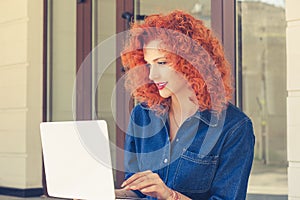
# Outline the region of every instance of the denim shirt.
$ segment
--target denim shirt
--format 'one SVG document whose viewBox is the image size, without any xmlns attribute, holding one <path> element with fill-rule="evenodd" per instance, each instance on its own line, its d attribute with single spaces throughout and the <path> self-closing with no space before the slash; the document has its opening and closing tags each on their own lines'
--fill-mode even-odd
<svg viewBox="0 0 300 200">
<path fill-rule="evenodd" d="M 202 112 L 198 111 L 192 116 L 185 120 L 183 124 L 180 126 L 175 138 L 170 142 L 169 135 L 169 123 L 168 114 L 162 115 L 158 115 L 144 104 L 138 104 L 132 111 L 131 117 L 125 141 L 125 179 L 127 179 L 133 174 L 141 171 L 150 170 L 158 174 L 167 186 L 193 199 L 204 199 L 219 200 L 223 199 L 234 200 L 236 199 L 241 200 L 246 198 L 248 179 L 253 161 L 254 145 L 255 140 L 251 121 L 246 115 L 233 105 L 229 103 L 228 108 L 218 115 L 207 110 Z M 156 199 L 152 197 L 143 195 L 140 191 L 135 191 L 139 197 L 145 197 L 148 199 Z"/>
</svg>

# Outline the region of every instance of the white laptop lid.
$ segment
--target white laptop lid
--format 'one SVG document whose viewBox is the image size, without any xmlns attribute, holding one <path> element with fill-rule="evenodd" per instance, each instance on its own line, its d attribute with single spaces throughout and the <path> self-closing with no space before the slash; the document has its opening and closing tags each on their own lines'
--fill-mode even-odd
<svg viewBox="0 0 300 200">
<path fill-rule="evenodd" d="M 55 197 L 93 200 L 106 199 L 106 200 L 115 199 L 114 190 L 114 185 L 111 166 L 111 161 L 107 126 L 106 122 L 102 120 L 97 120 L 93 121 L 80 121 L 58 122 L 45 122 L 40 124 L 43 153 L 47 187 L 48 195 Z"/>
</svg>

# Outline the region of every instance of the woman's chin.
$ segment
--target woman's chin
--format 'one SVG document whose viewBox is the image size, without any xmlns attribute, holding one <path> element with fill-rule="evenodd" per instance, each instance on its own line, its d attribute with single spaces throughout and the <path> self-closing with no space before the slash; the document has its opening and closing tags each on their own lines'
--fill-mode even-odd
<svg viewBox="0 0 300 200">
<path fill-rule="evenodd" d="M 161 97 L 166 99 L 170 97 L 171 95 L 164 92 L 159 92 L 159 93 Z"/>
<path fill-rule="evenodd" d="M 160 96 L 165 99 L 169 98 L 169 96 Z"/>
</svg>

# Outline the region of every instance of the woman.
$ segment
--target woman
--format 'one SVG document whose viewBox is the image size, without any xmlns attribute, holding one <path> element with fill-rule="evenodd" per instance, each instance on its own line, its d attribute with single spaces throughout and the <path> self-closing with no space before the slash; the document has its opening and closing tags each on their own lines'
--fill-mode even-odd
<svg viewBox="0 0 300 200">
<path fill-rule="evenodd" d="M 225 58 L 221 45 L 209 29 L 204 26 L 203 22 L 186 13 L 177 10 L 165 15 L 160 14 L 148 16 L 142 24 L 133 23 L 127 45 L 121 56 L 123 64 L 127 70 L 126 79 L 126 86 L 138 102 L 132 112 L 125 142 L 125 180 L 122 185 L 122 189 L 116 190 L 116 195 L 120 197 L 138 197 L 150 199 L 164 199 L 168 200 L 177 199 L 245 199 L 246 195 L 248 179 L 250 172 L 253 158 L 254 138 L 252 124 L 247 116 L 229 102 L 232 94 L 230 67 Z"/>
</svg>

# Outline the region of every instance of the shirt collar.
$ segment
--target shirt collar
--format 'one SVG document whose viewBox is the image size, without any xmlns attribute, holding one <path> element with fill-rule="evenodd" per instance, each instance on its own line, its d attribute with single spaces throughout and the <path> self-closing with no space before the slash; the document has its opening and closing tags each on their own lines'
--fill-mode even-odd
<svg viewBox="0 0 300 200">
<path fill-rule="evenodd" d="M 219 118 L 218 112 L 211 110 L 205 109 L 207 110 L 201 111 L 198 110 L 192 117 L 196 118 L 200 120 L 209 126 L 214 127 L 218 126 Z M 141 103 L 141 107 L 146 110 L 151 110 L 145 103 Z M 162 116 L 161 116 L 164 120 L 167 116 L 167 113 Z M 222 116 L 222 113 L 221 114 Z"/>
<path fill-rule="evenodd" d="M 192 117 L 196 118 L 200 120 L 209 126 L 214 127 L 218 126 L 219 116 L 217 112 L 212 110 L 205 110 L 203 111 L 197 111 Z"/>
</svg>

